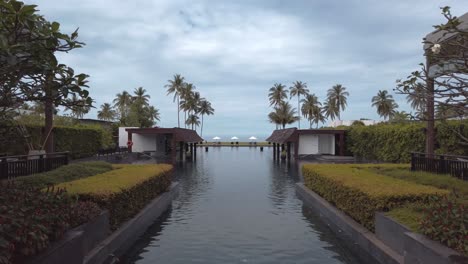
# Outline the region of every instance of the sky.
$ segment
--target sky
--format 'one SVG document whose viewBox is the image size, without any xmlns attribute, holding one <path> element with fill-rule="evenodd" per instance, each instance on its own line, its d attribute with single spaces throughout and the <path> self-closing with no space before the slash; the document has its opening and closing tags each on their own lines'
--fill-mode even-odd
<svg viewBox="0 0 468 264">
<path fill-rule="evenodd" d="M 278 1 L 271 0 L 249 1 L 135 0 L 131 1 L 115 0 L 24 0 L 29 4 L 37 4 L 41 14 L 51 21 L 59 21 L 63 32 L 70 33 L 79 27 L 79 38 L 87 46 L 59 56 L 59 61 L 89 75 L 90 94 L 97 106 L 85 118 L 95 118 L 100 105 L 113 100 L 116 94 L 124 90 L 131 91 L 142 85 L 151 97 L 150 103 L 160 110 L 161 120 L 157 125 L 164 127 L 177 127 L 177 108 L 172 96 L 166 96 L 166 83 L 177 73 L 196 86 L 201 95 L 210 101 L 216 114 L 205 118 L 203 134 L 209 136 L 266 136 L 276 127 L 266 119 L 269 112 L 268 89 L 276 83 L 282 83 L 289 87 L 297 80 L 306 82 L 309 90 L 324 101 L 327 89 L 338 83 L 346 87 L 350 94 L 347 107 L 341 115 L 343 120 L 353 120 L 361 118 L 380 119 L 370 99 L 384 88 L 392 93 L 397 79 L 405 78 L 423 62 L 422 38 L 433 30 L 433 25 L 445 22 L 439 7 L 452 6 L 452 13 L 459 16 L 468 11 L 468 1 L 399 0 L 395 1 L 353 0 Z M 403 95 L 394 95 L 400 110 L 411 111 Z M 293 98 L 290 103 L 297 107 L 297 99 Z M 302 120 L 302 127 L 307 127 L 307 120 Z"/>
</svg>

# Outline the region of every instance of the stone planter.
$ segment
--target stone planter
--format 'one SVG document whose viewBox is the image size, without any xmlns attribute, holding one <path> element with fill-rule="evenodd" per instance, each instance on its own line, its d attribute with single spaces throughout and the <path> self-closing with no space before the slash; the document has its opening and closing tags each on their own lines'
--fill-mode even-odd
<svg viewBox="0 0 468 264">
<path fill-rule="evenodd" d="M 83 238 L 83 245 L 82 249 L 83 251 L 83 255 L 85 255 L 89 252 L 102 241 L 110 234 L 109 213 L 106 209 L 94 219 L 89 222 L 75 228 L 73 231 L 81 231 Z"/>
</svg>

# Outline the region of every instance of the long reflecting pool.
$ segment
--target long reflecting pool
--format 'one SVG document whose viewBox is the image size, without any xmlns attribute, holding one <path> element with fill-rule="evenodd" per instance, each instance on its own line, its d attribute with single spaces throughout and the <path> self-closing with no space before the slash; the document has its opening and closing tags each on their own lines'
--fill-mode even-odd
<svg viewBox="0 0 468 264">
<path fill-rule="evenodd" d="M 239 147 L 211 147 L 208 153 L 199 147 L 196 162 L 180 165 L 176 170 L 175 177 L 181 183 L 179 196 L 173 201 L 172 208 L 159 218 L 145 234 L 121 260 L 125 263 L 362 263 L 334 235 L 323 222 L 296 197 L 294 185 L 299 179 L 296 166 L 293 162 L 289 168 L 286 164 L 273 162 L 272 148 L 267 148 L 261 153 L 259 148 Z"/>
</svg>

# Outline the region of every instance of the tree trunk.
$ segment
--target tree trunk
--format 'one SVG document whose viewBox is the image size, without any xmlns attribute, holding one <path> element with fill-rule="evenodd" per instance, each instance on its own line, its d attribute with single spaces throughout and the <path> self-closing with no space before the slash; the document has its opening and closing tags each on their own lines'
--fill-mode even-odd
<svg viewBox="0 0 468 264">
<path fill-rule="evenodd" d="M 177 96 L 177 100 L 178 112 L 178 126 L 180 129 L 180 109 L 179 96 Z"/>
<path fill-rule="evenodd" d="M 426 139 L 426 152 L 430 155 L 434 155 L 435 133 L 434 110 L 434 79 L 427 77 L 427 92 L 428 92 L 426 109 L 427 115 Z"/>
<path fill-rule="evenodd" d="M 46 98 L 44 106 L 45 106 L 45 122 L 43 138 L 44 150 L 45 148 L 46 153 L 50 153 L 54 152 L 53 129 L 53 121 L 54 109 L 54 105 L 52 97 L 52 92 L 50 88 L 50 84 L 53 77 L 54 76 L 48 75 L 45 87 L 46 91 Z"/>
</svg>

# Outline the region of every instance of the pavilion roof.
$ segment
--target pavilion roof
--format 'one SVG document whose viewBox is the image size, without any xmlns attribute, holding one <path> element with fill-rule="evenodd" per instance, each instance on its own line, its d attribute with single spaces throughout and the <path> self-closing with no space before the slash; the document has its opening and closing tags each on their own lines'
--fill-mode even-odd
<svg viewBox="0 0 468 264">
<path fill-rule="evenodd" d="M 344 134 L 346 130 L 332 129 L 298 129 L 294 127 L 295 128 L 291 128 L 275 130 L 273 132 L 266 140 L 266 141 L 276 143 L 283 144 L 287 142 L 294 142 L 298 141 L 299 135 L 310 134 L 314 135 L 327 134 L 334 134 L 332 135 L 340 134 Z"/>
<path fill-rule="evenodd" d="M 152 135 L 161 134 L 171 134 L 175 135 L 175 139 L 178 143 L 179 141 L 192 143 L 195 142 L 202 142 L 204 139 L 200 137 L 196 131 L 190 129 L 178 128 L 165 128 L 156 127 L 152 128 L 128 128 L 125 130 L 129 133 L 142 134 L 149 135 L 154 134 Z"/>
</svg>

